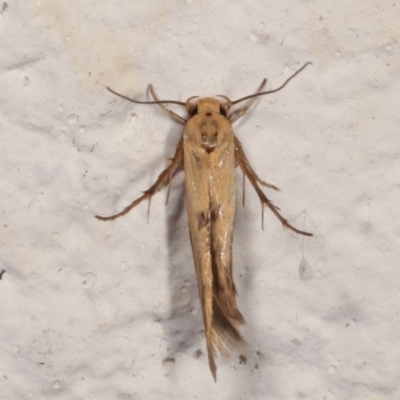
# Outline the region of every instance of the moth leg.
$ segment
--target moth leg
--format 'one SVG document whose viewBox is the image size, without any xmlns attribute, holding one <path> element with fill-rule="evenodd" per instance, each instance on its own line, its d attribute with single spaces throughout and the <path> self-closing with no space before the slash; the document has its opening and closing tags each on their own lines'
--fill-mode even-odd
<svg viewBox="0 0 400 400">
<path fill-rule="evenodd" d="M 249 100 L 244 107 L 236 111 L 230 115 L 228 119 L 231 124 L 235 122 L 247 113 L 248 110 L 252 107 L 254 103 L 257 99 L 257 97 L 253 97 L 255 98 L 249 99 Z M 255 93 L 260 93 L 264 88 L 266 84 L 267 80 L 265 79 L 264 79 L 258 89 Z"/>
<path fill-rule="evenodd" d="M 168 113 L 172 119 L 179 123 L 183 125 L 186 125 L 187 121 L 182 117 L 175 113 L 171 110 L 166 107 L 163 103 L 159 103 L 158 105 Z M 155 101 L 160 101 L 155 93 L 153 86 L 150 84 L 148 85 L 148 89 L 151 95 Z"/>
<path fill-rule="evenodd" d="M 257 183 L 257 182 L 261 183 L 260 180 L 252 168 L 251 168 L 238 139 L 235 136 L 235 145 L 236 159 L 239 165 L 243 172 L 247 177 L 254 188 L 259 197 L 262 204 L 262 228 L 263 230 L 264 218 L 264 206 L 267 206 L 272 212 L 281 222 L 283 226 L 299 234 L 307 236 L 313 236 L 312 234 L 298 229 L 291 225 L 280 213 L 278 207 L 274 206 L 272 202 L 267 198 Z"/>
<path fill-rule="evenodd" d="M 178 168 L 182 165 L 183 157 L 183 138 L 181 138 L 177 146 L 175 154 L 169 165 L 165 170 L 161 172 L 156 181 L 149 189 L 145 191 L 143 195 L 135 200 L 128 206 L 120 212 L 114 215 L 108 217 L 104 217 L 96 215 L 95 217 L 100 220 L 104 221 L 113 220 L 126 214 L 144 200 L 147 199 L 150 201 L 153 195 L 165 186 L 168 185 Z"/>
<path fill-rule="evenodd" d="M 244 189 L 244 179 L 245 175 L 247 176 L 246 170 L 247 171 L 254 177 L 256 181 L 262 185 L 274 190 L 279 191 L 280 191 L 280 189 L 274 185 L 266 182 L 261 179 L 255 172 L 250 165 L 250 164 L 244 152 L 240 142 L 237 138 L 235 135 L 234 139 L 235 143 L 236 158 L 237 164 L 241 167 L 244 174 L 243 179 L 243 191 Z M 246 169 L 244 169 L 241 165 L 241 162 L 246 165 Z"/>
</svg>

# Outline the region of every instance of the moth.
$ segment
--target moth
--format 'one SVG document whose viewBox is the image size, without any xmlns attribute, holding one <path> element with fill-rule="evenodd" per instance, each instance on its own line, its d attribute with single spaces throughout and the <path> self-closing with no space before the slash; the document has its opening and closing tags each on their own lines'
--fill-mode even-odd
<svg viewBox="0 0 400 400">
<path fill-rule="evenodd" d="M 238 329 L 245 321 L 237 306 L 236 299 L 237 294 L 232 273 L 232 248 L 236 197 L 235 196 L 236 186 L 235 169 L 238 165 L 243 173 L 243 206 L 244 204 L 244 184 L 246 176 L 259 197 L 262 207 L 262 228 L 264 219 L 264 210 L 265 206 L 280 220 L 284 227 L 304 236 L 312 236 L 312 234 L 298 229 L 291 225 L 261 190 L 261 185 L 274 190 L 279 190 L 277 187 L 262 180 L 251 167 L 240 142 L 233 131 L 232 124 L 244 116 L 258 97 L 279 91 L 285 86 L 310 63 L 308 62 L 276 89 L 265 91 L 266 79 L 263 80 L 256 93 L 233 101 L 222 95 L 216 96 L 223 99 L 190 97 L 186 102 L 158 99 L 151 84 L 148 89 L 154 101 L 140 101 L 132 99 L 107 88 L 112 93 L 136 104 L 158 104 L 177 122 L 184 125 L 184 132 L 177 145 L 175 154 L 167 168 L 161 172 L 155 183 L 138 198 L 120 212 L 108 217 L 96 216 L 98 220 L 109 221 L 125 215 L 144 200 L 150 200 L 157 191 L 170 184 L 173 177 L 182 168 L 185 172 L 185 187 L 188 224 L 202 310 L 209 366 L 215 381 L 217 368 L 214 360 L 216 349 L 224 356 L 230 355 L 233 350 L 245 343 Z M 175 104 L 186 107 L 187 118 L 182 117 L 166 107 L 166 104 Z M 243 107 L 231 112 L 232 106 L 247 100 Z"/>
</svg>

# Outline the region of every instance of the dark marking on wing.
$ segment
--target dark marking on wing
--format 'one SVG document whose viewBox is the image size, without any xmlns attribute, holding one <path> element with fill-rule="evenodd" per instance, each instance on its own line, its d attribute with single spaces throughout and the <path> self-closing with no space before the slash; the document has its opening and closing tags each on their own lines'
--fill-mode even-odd
<svg viewBox="0 0 400 400">
<path fill-rule="evenodd" d="M 192 152 L 192 155 L 195 161 L 196 165 L 196 166 L 198 169 L 202 169 L 202 163 L 196 151 L 194 149 Z"/>
<path fill-rule="evenodd" d="M 202 144 L 202 148 L 209 154 L 213 152 L 214 151 L 216 146 L 214 144 L 210 144 L 208 143 L 206 144 Z"/>
<path fill-rule="evenodd" d="M 208 227 L 210 222 L 209 213 L 205 212 L 200 212 L 198 215 L 198 230 L 200 230 Z"/>
<path fill-rule="evenodd" d="M 213 296 L 213 325 L 216 330 L 227 340 L 227 342 L 233 344 L 231 345 L 245 343 L 241 335 L 235 325 L 231 320 L 231 319 L 227 317 L 225 311 L 222 310 L 219 302 L 215 296 Z"/>
<path fill-rule="evenodd" d="M 212 223 L 216 222 L 219 218 L 220 220 L 221 212 L 221 206 L 220 205 L 216 206 L 217 205 L 212 205 L 211 208 L 210 215 L 210 219 Z"/>
<path fill-rule="evenodd" d="M 210 123 L 213 128 L 215 128 L 215 130 L 220 130 L 220 127 L 218 123 L 214 118 Z"/>
<path fill-rule="evenodd" d="M 209 154 L 214 151 L 217 145 L 217 141 L 218 131 L 216 131 L 210 136 L 205 132 L 202 131 L 201 133 L 202 137 L 202 142 L 201 147 Z"/>
</svg>

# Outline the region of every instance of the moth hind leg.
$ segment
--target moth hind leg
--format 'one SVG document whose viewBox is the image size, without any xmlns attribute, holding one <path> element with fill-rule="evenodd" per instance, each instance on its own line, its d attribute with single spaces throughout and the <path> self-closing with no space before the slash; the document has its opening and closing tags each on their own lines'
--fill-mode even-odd
<svg viewBox="0 0 400 400">
<path fill-rule="evenodd" d="M 177 170 L 182 164 L 183 156 L 183 138 L 178 143 L 174 157 L 167 168 L 161 172 L 156 181 L 150 188 L 145 191 L 143 195 L 136 199 L 129 205 L 120 212 L 114 215 L 108 217 L 104 217 L 96 215 L 95 218 L 104 221 L 115 220 L 115 219 L 125 215 L 144 200 L 149 199 L 149 206 L 150 208 L 150 201 L 153 195 L 161 189 L 169 184 Z M 148 212 L 149 215 L 149 208 Z"/>
<path fill-rule="evenodd" d="M 267 206 L 278 219 L 279 219 L 283 226 L 295 232 L 295 233 L 307 236 L 313 236 L 312 234 L 298 229 L 291 225 L 280 213 L 279 208 L 274 205 L 266 196 L 261 189 L 258 183 L 265 185 L 276 190 L 280 190 L 274 186 L 266 183 L 260 179 L 251 167 L 247 158 L 238 139 L 235 136 L 235 154 L 236 160 L 238 164 L 242 170 L 244 174 L 249 180 L 256 192 L 262 204 L 262 227 L 263 229 L 264 211 L 264 206 Z"/>
</svg>

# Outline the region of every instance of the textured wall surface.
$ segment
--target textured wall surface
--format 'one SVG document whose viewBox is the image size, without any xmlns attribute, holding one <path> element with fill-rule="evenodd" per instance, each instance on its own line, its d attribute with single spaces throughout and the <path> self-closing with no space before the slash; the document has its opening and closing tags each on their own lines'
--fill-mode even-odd
<svg viewBox="0 0 400 400">
<path fill-rule="evenodd" d="M 234 399 L 393 400 L 399 398 L 400 350 L 399 288 L 400 104 L 400 5 L 399 1 L 345 0 L 171 1 L 17 0 L 0 3 L 0 272 L 0 386 L 0 399 L 105 399 Z M 238 207 L 235 234 L 234 265 L 240 308 L 248 323 L 241 329 L 248 346 L 230 359 L 218 358 L 218 382 L 214 383 L 208 365 L 185 211 L 182 173 L 175 178 L 167 207 L 164 190 L 152 200 L 149 224 L 146 218 L 147 204 L 140 205 L 123 218 L 110 222 L 97 221 L 94 214 L 110 215 L 122 209 L 151 185 L 172 155 L 183 129 L 156 106 L 134 105 L 107 92 L 106 85 L 129 96 L 145 99 L 147 83 L 153 83 L 159 97 L 184 101 L 189 97 L 222 94 L 234 99 L 252 93 L 266 76 L 269 88 L 276 87 L 308 60 L 313 63 L 279 93 L 265 96 L 234 128 L 255 170 L 264 179 L 278 186 L 282 192 L 265 191 L 292 224 L 313 232 L 314 238 L 303 238 L 287 230 L 265 209 L 265 231 L 260 230 L 260 202 L 247 183 L 245 208 Z"/>
</svg>

